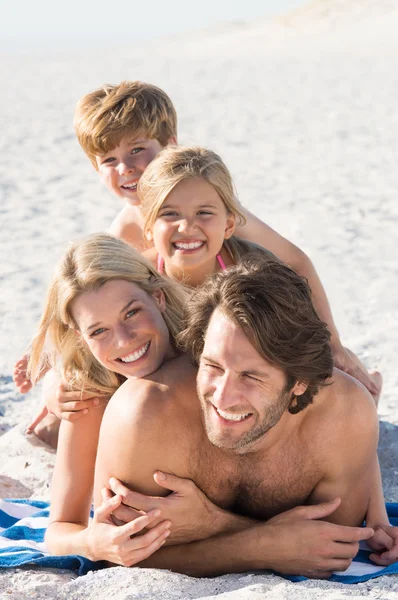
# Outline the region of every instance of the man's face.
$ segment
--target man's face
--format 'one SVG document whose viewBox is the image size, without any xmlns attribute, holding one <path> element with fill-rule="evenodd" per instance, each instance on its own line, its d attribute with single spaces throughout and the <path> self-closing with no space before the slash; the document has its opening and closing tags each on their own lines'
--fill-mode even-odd
<svg viewBox="0 0 398 600">
<path fill-rule="evenodd" d="M 117 196 L 126 200 L 129 204 L 134 206 L 140 204 L 140 200 L 137 193 L 137 188 L 138 182 L 146 167 L 156 156 L 163 148 L 159 141 L 155 139 L 149 139 L 141 136 L 135 139 L 123 138 L 117 147 L 105 154 L 96 157 L 97 166 L 100 177 L 108 189 Z"/>
<path fill-rule="evenodd" d="M 286 391 L 286 377 L 283 372 L 262 358 L 251 344 L 240 327 L 227 318 L 220 310 L 216 309 L 212 316 L 207 330 L 203 352 L 200 361 L 197 379 L 197 388 L 204 416 L 206 432 L 211 443 L 221 448 L 238 451 L 242 453 L 249 451 L 254 443 L 261 438 L 278 423 L 291 401 L 292 390 Z"/>
</svg>

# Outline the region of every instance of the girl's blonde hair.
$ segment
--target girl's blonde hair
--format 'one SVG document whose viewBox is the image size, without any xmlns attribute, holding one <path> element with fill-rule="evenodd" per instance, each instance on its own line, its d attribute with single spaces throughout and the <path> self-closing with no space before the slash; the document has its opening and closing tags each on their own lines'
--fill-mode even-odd
<svg viewBox="0 0 398 600">
<path fill-rule="evenodd" d="M 134 283 L 151 296 L 155 290 L 162 290 L 166 300 L 166 308 L 163 316 L 173 342 L 182 327 L 183 306 L 187 293 L 182 286 L 158 274 L 149 261 L 128 245 L 110 235 L 104 234 L 94 234 L 72 244 L 58 264 L 48 292 L 46 303 L 37 333 L 33 339 L 29 365 L 29 372 L 35 381 L 44 365 L 48 364 L 57 368 L 63 378 L 72 389 L 83 389 L 112 394 L 124 380 L 123 377 L 104 368 L 94 357 L 82 338 L 76 334 L 78 327 L 72 316 L 71 307 L 73 301 L 84 292 L 97 290 L 108 281 L 121 279 Z M 47 335 L 49 339 L 51 350 L 43 353 Z"/>
<path fill-rule="evenodd" d="M 141 210 L 144 217 L 144 235 L 151 231 L 160 209 L 168 195 L 181 181 L 193 178 L 202 178 L 214 188 L 222 200 L 228 212 L 234 214 L 239 224 L 244 224 L 246 220 L 239 206 L 231 176 L 226 166 L 220 157 L 214 151 L 199 147 L 168 146 L 161 151 L 145 170 L 139 181 L 138 192 L 141 202 Z"/>
</svg>

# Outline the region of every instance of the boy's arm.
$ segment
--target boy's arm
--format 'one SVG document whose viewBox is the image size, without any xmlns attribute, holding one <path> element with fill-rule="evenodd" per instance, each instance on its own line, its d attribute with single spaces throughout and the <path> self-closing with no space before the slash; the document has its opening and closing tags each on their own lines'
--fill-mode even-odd
<svg viewBox="0 0 398 600">
<path fill-rule="evenodd" d="M 343 347 L 338 331 L 334 322 L 331 310 L 327 296 L 316 270 L 309 257 L 299 248 L 278 233 L 247 210 L 242 207 L 242 211 L 247 221 L 245 225 L 237 227 L 236 232 L 238 236 L 262 246 L 269 250 L 298 273 L 307 279 L 312 292 L 313 302 L 320 319 L 326 323 L 331 334 L 331 346 L 335 366 L 348 373 L 357 379 L 373 394 L 377 394 L 379 390 L 375 385 L 364 368 L 358 360 L 354 360 L 350 352 Z"/>
</svg>

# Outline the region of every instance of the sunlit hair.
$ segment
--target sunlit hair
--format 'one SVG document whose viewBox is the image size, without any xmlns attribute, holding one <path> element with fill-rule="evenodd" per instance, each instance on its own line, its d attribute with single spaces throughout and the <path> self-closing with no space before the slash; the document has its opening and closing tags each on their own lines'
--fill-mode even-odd
<svg viewBox="0 0 398 600">
<path fill-rule="evenodd" d="M 157 139 L 162 146 L 166 146 L 170 138 L 177 137 L 177 117 L 175 109 L 170 99 L 164 91 L 155 86 L 138 81 L 124 81 L 117 85 L 105 85 L 86 95 L 78 103 L 75 111 L 74 126 L 79 143 L 97 170 L 96 156 L 105 154 L 118 146 L 123 138 L 128 137 L 135 139 L 140 136 L 150 139 Z"/>
<path fill-rule="evenodd" d="M 291 390 L 296 382 L 302 382 L 308 385 L 304 394 L 294 397 L 289 407 L 289 413 L 297 413 L 306 407 L 332 374 L 333 364 L 330 345 L 330 334 L 325 323 L 320 320 L 312 304 L 310 289 L 306 280 L 280 261 L 269 258 L 261 258 L 258 254 L 247 256 L 239 265 L 213 275 L 190 298 L 186 306 L 185 330 L 176 338 L 184 351 L 190 352 L 195 362 L 198 364 L 203 350 L 206 333 L 213 311 L 218 308 L 229 319 L 240 327 L 257 352 L 266 360 L 283 371 L 287 379 L 285 391 Z"/>
<path fill-rule="evenodd" d="M 121 279 L 134 283 L 151 296 L 155 290 L 162 290 L 166 300 L 166 308 L 162 315 L 169 330 L 172 342 L 181 329 L 183 308 L 186 292 L 182 286 L 158 274 L 149 261 L 128 245 L 110 235 L 104 234 L 94 234 L 72 244 L 60 261 L 55 271 L 37 333 L 33 340 L 29 368 L 33 381 L 37 378 L 45 360 L 55 367 L 72 389 L 87 389 L 112 394 L 125 379 L 103 367 L 94 357 L 81 336 L 76 334 L 78 327 L 72 316 L 71 307 L 73 301 L 83 293 L 100 289 L 106 282 Z M 50 350 L 43 352 L 47 336 Z"/>
<path fill-rule="evenodd" d="M 234 214 L 238 224 L 245 224 L 245 218 L 240 209 L 231 176 L 226 166 L 220 157 L 212 151 L 204 148 L 197 147 L 166 146 L 147 167 L 140 179 L 137 190 L 141 201 L 141 210 L 144 217 L 144 235 L 151 231 L 160 209 L 170 192 L 182 181 L 194 178 L 201 178 L 214 187 L 223 202 L 228 212 Z"/>
</svg>

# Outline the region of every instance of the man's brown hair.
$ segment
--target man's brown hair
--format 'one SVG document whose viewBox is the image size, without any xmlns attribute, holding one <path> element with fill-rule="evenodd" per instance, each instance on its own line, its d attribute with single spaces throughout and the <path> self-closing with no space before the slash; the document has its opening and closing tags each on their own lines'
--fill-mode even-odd
<svg viewBox="0 0 398 600">
<path fill-rule="evenodd" d="M 75 113 L 74 122 L 75 130 L 79 143 L 97 169 L 96 155 L 102 155 L 114 149 L 124 137 L 129 136 L 136 138 L 141 135 L 149 139 L 157 139 L 162 146 L 166 146 L 169 139 L 177 136 L 177 115 L 171 100 L 164 91 L 155 86 L 138 81 L 124 81 L 117 85 L 105 85 L 86 95 L 78 102 Z"/>
<path fill-rule="evenodd" d="M 332 374 L 333 363 L 329 341 L 330 334 L 325 323 L 320 320 L 312 304 L 310 289 L 306 280 L 280 261 L 276 259 L 262 257 L 257 253 L 249 255 L 238 265 L 210 277 L 201 288 L 197 289 L 186 305 L 185 328 L 178 337 L 178 342 L 183 349 L 191 354 L 195 362 L 198 363 L 203 350 L 206 333 L 213 312 L 217 307 L 228 318 L 241 328 L 252 345 L 261 356 L 273 365 L 283 370 L 287 378 L 287 389 L 291 389 L 297 381 L 307 384 L 307 390 L 302 395 L 294 397 L 288 411 L 295 414 L 306 407 Z"/>
</svg>

